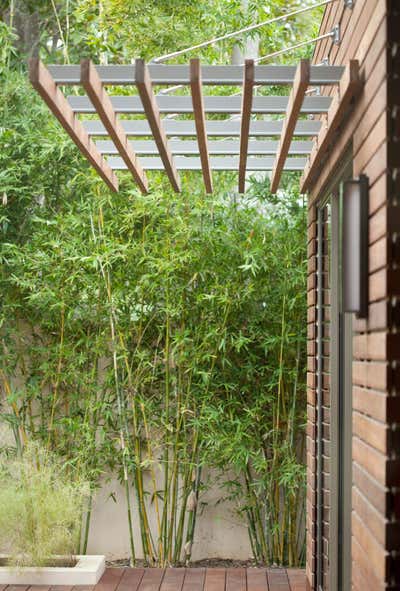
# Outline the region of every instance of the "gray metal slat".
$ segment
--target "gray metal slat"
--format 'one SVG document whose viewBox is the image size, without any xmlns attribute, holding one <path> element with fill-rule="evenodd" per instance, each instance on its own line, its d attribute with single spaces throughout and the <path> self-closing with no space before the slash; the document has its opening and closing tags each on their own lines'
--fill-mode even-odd
<svg viewBox="0 0 400 591">
<path fill-rule="evenodd" d="M 202 65 L 202 80 L 204 85 L 242 85 L 243 77 L 243 68 L 239 65 Z M 189 85 L 189 65 L 174 65 L 148 64 L 149 69 L 153 84 L 162 85 Z M 291 66 L 255 65 L 255 83 L 262 85 L 293 84 L 295 67 Z M 135 65 L 98 65 L 96 68 L 103 83 L 111 85 L 135 85 Z M 343 66 L 311 66 L 310 84 L 331 85 L 339 82 L 344 70 Z M 48 68 L 56 83 L 65 85 L 80 84 L 80 65 L 49 65 Z"/>
<path fill-rule="evenodd" d="M 239 164 L 239 157 L 214 157 L 210 158 L 211 169 L 214 171 L 237 171 Z M 247 165 L 246 169 L 249 171 L 271 171 L 275 161 L 275 157 L 249 157 L 247 161 Z M 175 156 L 174 161 L 175 165 L 178 170 L 201 170 L 201 163 L 200 158 L 180 156 Z M 165 170 L 161 158 L 153 157 L 142 157 L 141 160 L 142 165 L 145 170 Z M 295 157 L 297 158 L 287 158 L 284 169 L 288 171 L 302 171 L 306 164 L 308 158 Z M 114 170 L 126 170 L 126 165 L 121 157 L 108 157 L 108 164 Z"/>
<path fill-rule="evenodd" d="M 238 155 L 240 150 L 239 141 L 226 140 L 208 141 L 208 149 L 210 154 L 215 155 Z M 278 145 L 278 141 L 271 141 L 249 140 L 248 155 L 276 155 Z M 169 140 L 169 146 L 172 153 L 176 155 L 199 155 L 198 141 Z M 151 140 L 146 141 L 136 141 L 132 142 L 132 149 L 139 155 L 158 155 L 158 149 L 156 143 Z M 293 141 L 289 150 L 289 154 L 303 155 L 311 152 L 313 142 L 309 141 Z M 112 155 L 118 154 L 118 151 L 114 144 L 111 140 L 97 140 L 96 146 L 100 153 Z"/>
<path fill-rule="evenodd" d="M 240 120 L 213 121 L 206 121 L 207 132 L 209 136 L 240 136 Z M 163 119 L 163 124 L 166 134 L 170 136 L 195 137 L 196 133 L 194 122 L 189 120 L 181 121 L 183 120 Z M 280 135 L 282 128 L 282 120 L 274 121 L 252 121 L 250 125 L 250 136 L 269 136 Z M 146 120 L 120 120 L 122 126 L 127 135 L 136 137 L 151 136 L 150 126 Z M 318 120 L 302 120 L 297 122 L 294 135 L 301 136 L 317 136 L 321 128 L 321 122 Z M 108 134 L 102 123 L 96 120 L 83 120 L 82 122 L 89 135 L 102 136 L 107 136 Z"/>
<path fill-rule="evenodd" d="M 233 114 L 240 114 L 242 97 L 238 96 L 204 96 L 205 113 Z M 177 96 L 157 95 L 156 99 L 160 113 L 176 113 L 187 114 L 194 113 L 191 96 Z M 252 114 L 278 114 L 287 112 L 288 96 L 260 96 L 253 99 Z M 113 108 L 117 113 L 132 114 L 144 114 L 144 110 L 139 96 L 110 96 Z M 323 113 L 328 111 L 332 101 L 331 97 L 321 96 L 305 97 L 301 110 L 302 113 Z M 96 113 L 95 109 L 87 96 L 68 96 L 68 101 L 73 111 L 77 113 Z"/>
</svg>

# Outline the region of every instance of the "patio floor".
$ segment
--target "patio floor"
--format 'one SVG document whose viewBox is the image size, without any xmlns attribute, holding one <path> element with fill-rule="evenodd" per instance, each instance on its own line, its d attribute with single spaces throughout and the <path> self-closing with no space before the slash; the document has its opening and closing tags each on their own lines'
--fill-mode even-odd
<svg viewBox="0 0 400 591">
<path fill-rule="evenodd" d="M 306 591 L 305 571 L 299 569 L 261 568 L 178 568 L 159 569 L 155 568 L 107 568 L 102 578 L 95 587 L 85 586 L 70 587 L 66 586 L 55 587 L 33 586 L 0 586 L 0 591 L 57 591 L 218 591 Z"/>
<path fill-rule="evenodd" d="M 302 591 L 306 591 L 305 576 L 305 571 L 297 569 L 259 568 L 197 568 L 140 569 L 128 568 L 124 569 L 110 568 L 105 573 L 97 586 L 95 591 Z"/>
</svg>

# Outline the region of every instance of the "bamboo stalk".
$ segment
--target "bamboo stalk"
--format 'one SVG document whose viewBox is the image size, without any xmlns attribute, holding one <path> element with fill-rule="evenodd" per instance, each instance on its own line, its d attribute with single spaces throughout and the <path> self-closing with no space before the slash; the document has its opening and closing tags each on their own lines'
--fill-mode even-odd
<svg viewBox="0 0 400 591">
<path fill-rule="evenodd" d="M 131 560 L 134 564 L 136 559 L 133 532 L 129 485 L 126 458 L 126 444 L 123 429 L 123 405 L 121 396 L 118 372 L 117 350 L 115 313 L 113 305 L 112 291 L 110 273 L 105 268 L 100 258 L 98 258 L 99 265 L 104 282 L 109 306 L 109 320 L 112 349 L 112 355 L 117 404 L 118 415 L 120 424 L 120 439 L 123 473 L 127 506 L 127 513 L 131 554 Z M 99 210 L 99 221 L 98 226 L 100 238 L 104 241 L 103 232 L 103 213 L 100 205 Z M 96 237 L 94 231 L 94 225 L 92 221 L 92 228 L 94 241 L 96 242 Z"/>
<path fill-rule="evenodd" d="M 86 514 L 85 523 L 84 537 L 83 546 L 83 554 L 87 554 L 87 549 L 89 533 L 90 524 L 92 511 L 92 507 L 93 497 L 92 491 L 91 489 L 88 501 L 88 506 Z"/>
<path fill-rule="evenodd" d="M 18 430 L 14 432 L 19 453 L 21 453 L 23 446 L 27 444 L 28 438 L 23 424 L 20 419 L 20 413 L 17 405 L 14 401 L 10 401 L 10 405 L 15 416 L 18 422 Z M 7 397 L 10 398 L 11 396 L 11 388 L 8 380 L 3 370 L 0 368 L 0 375 L 2 379 L 5 392 Z"/>
<path fill-rule="evenodd" d="M 53 391 L 53 397 L 49 423 L 48 428 L 48 434 L 47 447 L 49 450 L 52 435 L 53 433 L 53 427 L 55 414 L 55 410 L 58 396 L 58 391 L 61 375 L 62 364 L 63 354 L 64 338 L 65 322 L 65 305 L 63 300 L 61 304 L 60 319 L 60 335 L 59 352 L 57 368 L 56 374 L 56 378 Z"/>
</svg>

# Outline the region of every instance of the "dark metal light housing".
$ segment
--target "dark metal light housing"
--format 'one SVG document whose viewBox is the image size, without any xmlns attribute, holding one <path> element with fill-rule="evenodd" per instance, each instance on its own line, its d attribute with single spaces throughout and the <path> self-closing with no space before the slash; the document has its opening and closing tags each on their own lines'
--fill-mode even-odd
<svg viewBox="0 0 400 591">
<path fill-rule="evenodd" d="M 368 314 L 368 213 L 369 209 L 368 202 L 368 178 L 363 174 L 357 179 L 343 182 L 343 230 L 342 251 L 343 273 L 343 311 L 355 313 L 358 318 L 366 318 Z"/>
</svg>

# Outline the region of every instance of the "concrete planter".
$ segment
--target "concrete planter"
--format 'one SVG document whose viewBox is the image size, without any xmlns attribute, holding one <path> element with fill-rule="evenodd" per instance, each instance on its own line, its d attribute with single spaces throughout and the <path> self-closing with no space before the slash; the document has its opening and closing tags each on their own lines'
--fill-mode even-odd
<svg viewBox="0 0 400 591">
<path fill-rule="evenodd" d="M 94 585 L 98 582 L 105 570 L 105 556 L 78 555 L 74 557 L 77 561 L 75 565 L 70 567 L 59 566 L 51 567 L 21 567 L 21 568 L 5 566 L 0 566 L 0 585 L 44 585 L 48 586 L 59 585 L 67 586 L 84 585 Z M 4 560 L 7 556 L 1 556 Z"/>
</svg>

